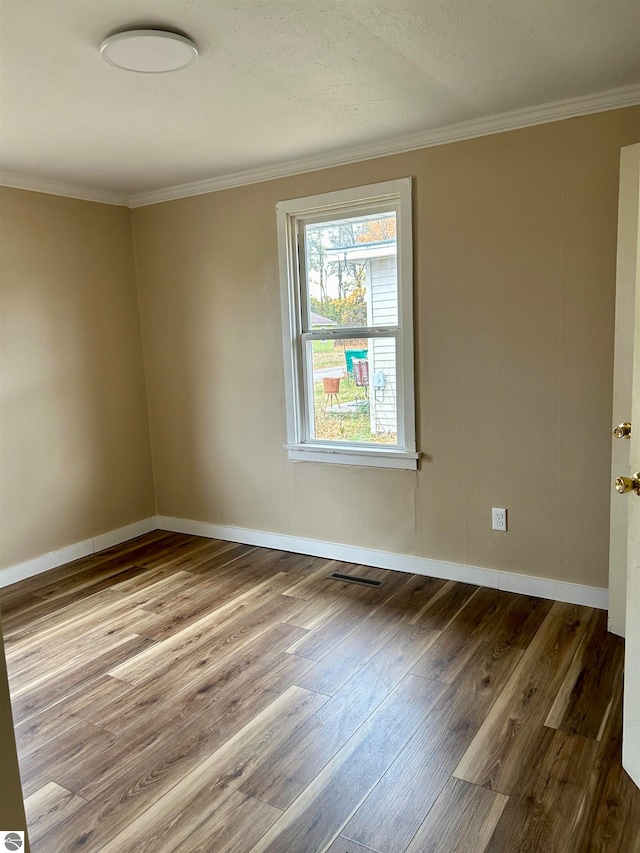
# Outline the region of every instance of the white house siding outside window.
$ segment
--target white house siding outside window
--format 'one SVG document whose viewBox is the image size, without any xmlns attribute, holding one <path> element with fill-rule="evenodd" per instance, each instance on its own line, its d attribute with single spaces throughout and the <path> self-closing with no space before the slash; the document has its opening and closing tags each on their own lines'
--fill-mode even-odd
<svg viewBox="0 0 640 853">
<path fill-rule="evenodd" d="M 384 467 L 409 468 L 417 467 L 413 366 L 411 178 L 281 202 L 277 206 L 287 413 L 287 447 L 290 458 Z"/>
</svg>

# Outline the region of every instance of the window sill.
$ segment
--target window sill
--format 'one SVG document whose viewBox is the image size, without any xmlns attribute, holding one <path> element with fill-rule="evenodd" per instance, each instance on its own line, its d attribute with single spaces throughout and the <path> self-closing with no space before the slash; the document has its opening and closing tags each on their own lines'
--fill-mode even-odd
<svg viewBox="0 0 640 853">
<path fill-rule="evenodd" d="M 417 452 L 409 452 L 400 450 L 378 449 L 369 447 L 357 450 L 339 446 L 317 446 L 304 444 L 306 445 L 285 445 L 290 460 L 299 461 L 307 461 L 360 466 L 416 470 L 418 466 L 418 461 L 421 454 Z"/>
</svg>

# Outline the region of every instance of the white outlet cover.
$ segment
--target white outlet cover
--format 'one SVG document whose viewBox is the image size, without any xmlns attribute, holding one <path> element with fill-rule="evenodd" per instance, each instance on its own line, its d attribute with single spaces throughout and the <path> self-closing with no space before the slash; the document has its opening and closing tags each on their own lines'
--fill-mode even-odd
<svg viewBox="0 0 640 853">
<path fill-rule="evenodd" d="M 492 507 L 492 529 L 498 531 L 503 532 L 507 531 L 507 508 L 502 508 Z"/>
</svg>

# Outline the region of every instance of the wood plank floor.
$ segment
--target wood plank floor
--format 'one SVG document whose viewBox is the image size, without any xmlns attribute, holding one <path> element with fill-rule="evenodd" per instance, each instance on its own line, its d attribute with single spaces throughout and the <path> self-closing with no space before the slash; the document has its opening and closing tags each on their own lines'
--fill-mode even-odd
<svg viewBox="0 0 640 853">
<path fill-rule="evenodd" d="M 623 643 L 606 632 L 606 614 L 600 611 L 434 579 L 177 534 L 156 532 L 0 591 L 0 599 L 19 754 L 33 853 L 179 851 L 187 853 L 546 853 L 640 853 L 640 795 L 620 765 Z M 328 578 L 333 570 L 383 581 L 378 589 Z"/>
</svg>

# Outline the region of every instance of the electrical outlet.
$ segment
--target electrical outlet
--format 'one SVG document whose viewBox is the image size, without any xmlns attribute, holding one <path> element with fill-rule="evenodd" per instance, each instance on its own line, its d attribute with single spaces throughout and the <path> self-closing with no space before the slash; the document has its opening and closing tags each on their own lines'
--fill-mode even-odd
<svg viewBox="0 0 640 853">
<path fill-rule="evenodd" d="M 507 531 L 507 508 L 500 508 L 492 507 L 492 529 L 495 530 L 505 532 Z"/>
</svg>

